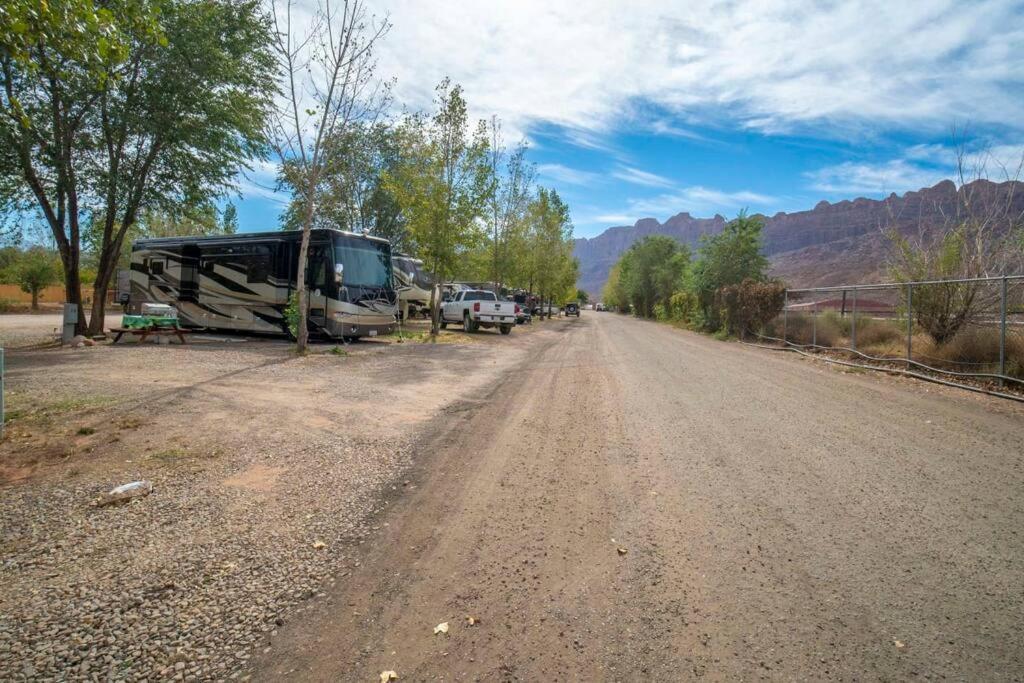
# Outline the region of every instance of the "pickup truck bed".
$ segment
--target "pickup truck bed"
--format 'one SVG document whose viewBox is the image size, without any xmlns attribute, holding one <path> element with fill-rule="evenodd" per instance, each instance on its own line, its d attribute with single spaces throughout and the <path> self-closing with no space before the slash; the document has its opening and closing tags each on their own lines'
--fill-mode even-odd
<svg viewBox="0 0 1024 683">
<path fill-rule="evenodd" d="M 442 310 L 442 326 L 445 327 L 449 324 L 462 324 L 465 331 L 472 332 L 482 328 L 498 327 L 502 334 L 509 334 L 516 321 L 516 303 L 508 301 L 498 301 L 493 292 L 482 290 L 461 290 L 456 293 L 453 299 L 444 303 Z"/>
</svg>

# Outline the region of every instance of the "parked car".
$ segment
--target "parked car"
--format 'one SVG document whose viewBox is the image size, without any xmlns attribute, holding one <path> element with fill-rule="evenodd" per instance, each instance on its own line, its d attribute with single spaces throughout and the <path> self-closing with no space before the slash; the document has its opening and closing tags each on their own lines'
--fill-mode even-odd
<svg viewBox="0 0 1024 683">
<path fill-rule="evenodd" d="M 567 317 L 575 315 L 576 317 L 580 317 L 580 308 L 578 303 L 574 302 L 568 302 L 564 307 L 564 312 Z"/>
<path fill-rule="evenodd" d="M 515 307 L 516 324 L 528 324 L 532 323 L 532 314 L 528 307 L 519 304 L 510 299 L 509 300 Z"/>
<path fill-rule="evenodd" d="M 497 326 L 503 335 L 509 335 L 515 323 L 518 305 L 512 302 L 498 300 L 492 291 L 467 289 L 455 292 L 453 297 L 445 302 L 441 312 L 441 327 L 446 328 L 448 324 L 462 324 L 465 332 L 475 332 L 481 327 L 487 329 Z"/>
</svg>

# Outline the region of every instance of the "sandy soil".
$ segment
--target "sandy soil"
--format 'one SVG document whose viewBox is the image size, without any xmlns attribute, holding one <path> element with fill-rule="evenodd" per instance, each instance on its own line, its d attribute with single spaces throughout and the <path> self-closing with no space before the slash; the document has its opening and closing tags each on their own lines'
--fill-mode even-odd
<svg viewBox="0 0 1024 683">
<path fill-rule="evenodd" d="M 255 665 L 256 680 L 369 681 L 392 669 L 404 680 L 815 680 L 907 679 L 1020 680 L 1024 675 L 1024 534 L 1024 412 L 1015 404 L 885 376 L 840 372 L 820 362 L 719 342 L 667 327 L 606 314 L 592 314 L 565 323 L 562 336 L 534 336 L 528 357 L 424 427 L 408 486 L 394 498 L 346 572 L 324 598 L 269 638 Z M 444 621 L 448 634 L 433 632 Z"/>
</svg>

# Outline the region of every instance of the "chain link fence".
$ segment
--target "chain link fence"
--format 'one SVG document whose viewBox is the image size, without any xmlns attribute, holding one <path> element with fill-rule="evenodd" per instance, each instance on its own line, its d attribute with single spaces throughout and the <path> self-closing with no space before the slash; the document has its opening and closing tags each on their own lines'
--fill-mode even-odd
<svg viewBox="0 0 1024 683">
<path fill-rule="evenodd" d="M 845 286 L 787 290 L 783 312 L 766 326 L 760 338 L 803 350 L 833 352 L 857 361 L 890 366 L 897 363 L 913 370 L 951 379 L 970 380 L 1024 391 L 1024 275 Z"/>
</svg>

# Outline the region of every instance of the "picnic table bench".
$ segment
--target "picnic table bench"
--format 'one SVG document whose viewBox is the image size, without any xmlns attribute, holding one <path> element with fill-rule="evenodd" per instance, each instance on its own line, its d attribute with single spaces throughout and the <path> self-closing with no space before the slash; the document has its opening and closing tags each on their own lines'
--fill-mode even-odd
<svg viewBox="0 0 1024 683">
<path fill-rule="evenodd" d="M 144 342 L 149 336 L 177 336 L 181 344 L 185 344 L 186 342 L 184 335 L 190 333 L 191 330 L 176 327 L 143 327 L 133 328 L 131 327 L 111 328 L 111 332 L 116 333 L 112 343 L 116 344 L 124 334 L 130 334 L 139 337 L 139 343 Z"/>
</svg>

